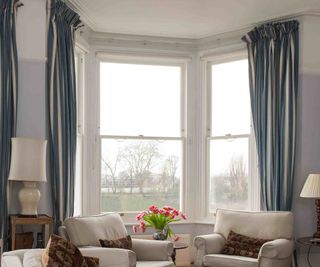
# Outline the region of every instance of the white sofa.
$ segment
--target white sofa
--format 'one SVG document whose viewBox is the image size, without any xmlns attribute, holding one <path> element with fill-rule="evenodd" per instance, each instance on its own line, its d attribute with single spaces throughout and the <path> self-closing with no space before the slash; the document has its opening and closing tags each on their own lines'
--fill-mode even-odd
<svg viewBox="0 0 320 267">
<path fill-rule="evenodd" d="M 173 242 L 165 241 L 144 240 L 138 239 L 132 239 L 133 250 L 110 248 L 102 248 L 99 243 L 99 239 L 105 239 L 112 240 L 127 236 L 128 234 L 120 216 L 114 213 L 101 215 L 85 217 L 76 217 L 70 218 L 65 221 L 63 226 L 59 228 L 59 234 L 66 239 L 70 241 L 80 249 L 83 255 L 97 257 L 100 259 L 100 267 L 174 267 L 171 257 L 173 250 Z M 42 249 L 34 249 L 30 250 L 18 250 L 4 253 L 2 257 L 2 267 L 42 267 L 41 260 Z"/>
<path fill-rule="evenodd" d="M 122 267 L 127 267 L 136 266 L 135 254 L 131 251 L 118 249 L 92 248 L 80 248 L 83 255 L 88 256 L 98 257 L 100 262 L 99 267 L 113 267 L 117 266 Z M 44 250 L 45 249 L 29 249 L 25 250 L 17 250 L 4 253 L 2 257 L 2 267 L 43 267 L 41 260 L 41 256 Z"/>
<path fill-rule="evenodd" d="M 233 267 L 290 267 L 294 249 L 293 232 L 293 216 L 291 212 L 253 212 L 235 211 L 218 209 L 216 215 L 216 222 L 213 234 L 198 236 L 194 239 L 194 244 L 197 250 L 195 266 Z M 221 254 L 222 249 L 229 234 L 230 230 L 240 234 L 257 238 L 270 239 L 274 240 L 264 244 L 261 248 L 257 259 L 246 257 Z"/>
<path fill-rule="evenodd" d="M 99 259 L 99 267 L 131 267 L 135 266 L 140 267 L 174 267 L 173 263 L 170 261 L 144 261 L 136 262 L 136 254 L 132 251 L 121 249 L 113 249 L 94 247 L 89 248 L 79 248 L 83 255 L 87 256 L 98 257 Z M 41 260 L 41 256 L 44 250 L 42 249 L 28 249 L 26 250 L 17 250 L 4 253 L 2 257 L 1 264 L 2 267 L 43 267 Z"/>
</svg>

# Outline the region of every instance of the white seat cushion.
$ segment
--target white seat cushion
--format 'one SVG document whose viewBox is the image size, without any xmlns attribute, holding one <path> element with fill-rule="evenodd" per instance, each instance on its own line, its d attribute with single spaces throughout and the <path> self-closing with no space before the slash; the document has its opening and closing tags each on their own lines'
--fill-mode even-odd
<svg viewBox="0 0 320 267">
<path fill-rule="evenodd" d="M 112 240 L 122 238 L 128 236 L 127 232 L 120 215 L 115 213 L 107 214 L 85 217 L 72 217 L 65 220 L 64 225 L 66 226 L 67 232 L 71 242 L 78 247 L 87 246 L 96 246 L 100 247 L 99 239 L 103 239 Z"/>
<path fill-rule="evenodd" d="M 23 261 L 23 266 L 34 267 L 43 267 L 41 260 L 42 254 L 44 251 L 44 249 L 30 249 L 24 254 Z"/>
<path fill-rule="evenodd" d="M 173 262 L 169 261 L 140 261 L 142 262 L 137 262 L 136 267 L 174 267 L 174 266 Z"/>
<path fill-rule="evenodd" d="M 247 257 L 237 256 L 228 255 L 220 254 L 211 254 L 204 256 L 203 261 L 203 262 L 205 266 L 224 267 L 236 267 L 234 266 L 241 267 L 258 267 L 258 259 L 251 258 Z"/>
<path fill-rule="evenodd" d="M 113 266 L 122 267 L 131 267 L 136 266 L 136 256 L 134 252 L 129 250 L 123 249 L 113 248 L 91 247 L 89 248 L 80 248 L 80 250 L 83 256 L 95 257 L 99 258 L 99 267 L 109 267 Z"/>
</svg>

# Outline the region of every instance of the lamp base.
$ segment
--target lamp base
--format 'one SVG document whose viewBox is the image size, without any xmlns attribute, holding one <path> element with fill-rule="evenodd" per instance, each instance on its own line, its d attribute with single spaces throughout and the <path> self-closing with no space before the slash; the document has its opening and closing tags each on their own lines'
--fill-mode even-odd
<svg viewBox="0 0 320 267">
<path fill-rule="evenodd" d="M 316 238 L 320 238 L 320 199 L 316 199 L 315 202 L 316 206 L 317 220 L 317 231 L 318 232 L 314 233 L 313 237 Z"/>
<path fill-rule="evenodd" d="M 36 216 L 38 215 L 37 211 L 38 205 L 40 198 L 40 192 L 36 186 L 36 182 L 22 182 L 24 183 L 24 187 L 19 191 L 19 199 L 21 206 L 21 210 L 20 215 L 25 216 Z"/>
</svg>

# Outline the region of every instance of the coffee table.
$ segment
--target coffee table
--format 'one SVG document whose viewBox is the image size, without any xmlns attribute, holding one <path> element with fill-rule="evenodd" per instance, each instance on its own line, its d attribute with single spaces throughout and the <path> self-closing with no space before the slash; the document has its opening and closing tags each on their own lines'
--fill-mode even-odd
<svg viewBox="0 0 320 267">
<path fill-rule="evenodd" d="M 176 264 L 176 251 L 179 250 L 188 248 L 188 244 L 181 242 L 174 242 L 173 245 L 173 252 L 171 256 L 172 259 L 174 264 Z"/>
</svg>

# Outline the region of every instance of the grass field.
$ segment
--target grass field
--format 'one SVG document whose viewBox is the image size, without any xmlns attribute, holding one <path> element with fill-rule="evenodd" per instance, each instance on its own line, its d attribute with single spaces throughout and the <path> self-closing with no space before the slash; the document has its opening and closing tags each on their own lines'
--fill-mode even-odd
<svg viewBox="0 0 320 267">
<path fill-rule="evenodd" d="M 167 205 L 172 206 L 179 209 L 179 195 L 169 194 L 159 194 L 155 193 L 141 194 L 133 193 L 135 194 L 125 193 L 118 194 L 108 193 L 101 193 L 101 212 L 116 211 L 140 211 L 145 210 L 151 205 L 156 205 L 162 207 Z"/>
</svg>

